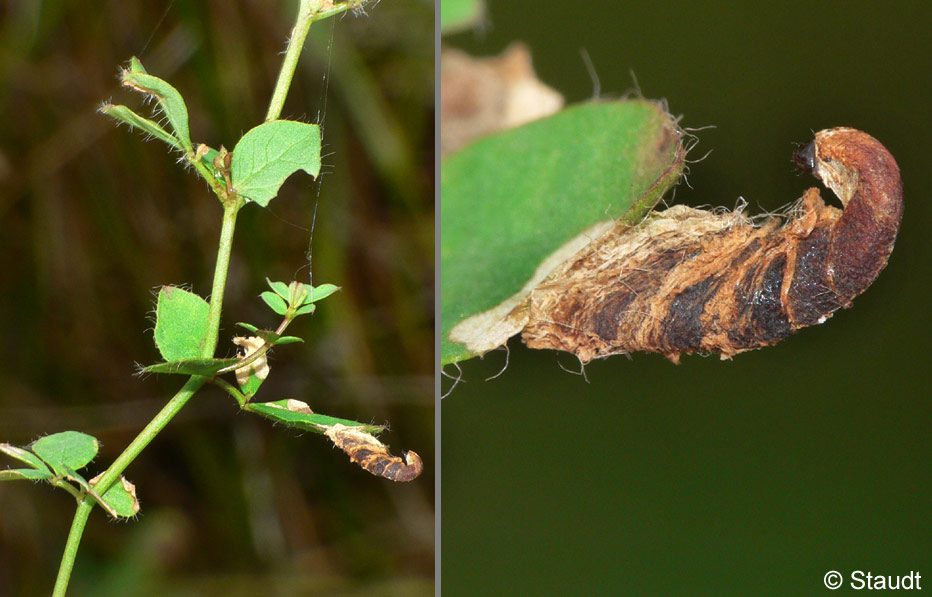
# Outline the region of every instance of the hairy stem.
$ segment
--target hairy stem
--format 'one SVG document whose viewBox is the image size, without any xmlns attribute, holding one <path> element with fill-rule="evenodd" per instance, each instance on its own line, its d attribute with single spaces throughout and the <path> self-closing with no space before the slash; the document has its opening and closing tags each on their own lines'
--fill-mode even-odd
<svg viewBox="0 0 932 597">
<path fill-rule="evenodd" d="M 314 22 L 326 19 L 350 10 L 360 10 L 370 0 L 352 0 L 344 2 L 336 3 L 330 8 L 322 11 L 322 0 L 301 0 L 295 26 L 292 30 L 285 56 L 268 109 L 265 121 L 268 122 L 279 118 L 283 109 L 284 102 L 294 76 L 299 57 L 311 26 Z"/>
<path fill-rule="evenodd" d="M 145 448 L 185 405 L 188 401 L 206 382 L 207 378 L 200 376 L 192 376 L 167 404 L 145 427 L 103 474 L 94 487 L 98 495 L 103 495 Z M 208 330 L 201 356 L 206 358 L 212 356 L 216 348 L 219 328 L 219 323 L 237 213 L 245 202 L 235 195 L 225 206 L 220 240 L 208 315 Z M 56 581 L 54 595 L 64 595 L 67 588 L 77 551 L 85 525 L 95 502 L 91 496 L 86 496 L 79 501 Z"/>
<path fill-rule="evenodd" d="M 236 400 L 240 407 L 243 408 L 249 400 L 237 387 L 223 379 L 218 377 L 213 379 L 212 383 L 225 391 Z"/>
<path fill-rule="evenodd" d="M 77 552 L 89 514 L 93 508 L 93 500 L 84 500 L 79 502 L 68 537 L 53 593 L 53 597 L 64 597 L 70 578 Z"/>
<path fill-rule="evenodd" d="M 245 204 L 245 199 L 228 192 L 192 154 L 187 159 L 208 183 L 223 204 L 224 212 L 210 301 L 207 332 L 201 354 L 205 358 L 213 357 L 217 345 L 224 292 L 230 263 L 233 235 L 238 212 Z M 279 119 L 299 58 L 312 23 L 364 5 L 367 0 L 356 0 L 339 3 L 326 10 L 321 10 L 322 0 L 301 0 L 297 17 L 266 117 L 266 121 Z M 102 475 L 93 488 L 98 495 L 103 495 L 145 448 L 185 405 L 188 401 L 209 379 L 202 376 L 191 376 L 185 384 L 146 426 Z M 65 596 L 84 529 L 96 500 L 91 496 L 86 494 L 78 500 L 78 504 L 62 558 L 53 594 L 53 596 Z"/>
<path fill-rule="evenodd" d="M 95 485 L 95 489 L 99 495 L 103 495 L 129 465 L 181 409 L 200 387 L 206 382 L 206 377 L 192 376 L 178 392 L 147 425 L 106 471 Z M 61 563 L 53 596 L 64 595 L 66 590 L 85 524 L 95 503 L 91 496 L 86 495 L 79 502 Z"/>
<path fill-rule="evenodd" d="M 289 40 L 287 49 L 266 116 L 266 122 L 278 119 L 281 114 L 286 96 L 291 85 L 300 55 L 315 15 L 320 11 L 321 0 L 301 0 L 295 25 Z"/>
<path fill-rule="evenodd" d="M 195 169 L 208 184 L 212 190 L 222 202 L 226 194 L 226 190 L 222 184 L 218 181 L 202 162 L 198 159 L 194 153 L 185 154 L 185 158 Z"/>
<path fill-rule="evenodd" d="M 181 409 L 200 387 L 206 383 L 207 378 L 200 376 L 192 376 L 178 392 L 148 424 L 106 471 L 95 485 L 95 490 L 102 496 L 119 477 L 127 467 Z M 225 208 L 216 264 L 208 317 L 208 329 L 201 356 L 207 358 L 213 356 L 217 343 L 220 316 L 228 268 L 237 213 L 244 201 L 237 198 Z"/>
<path fill-rule="evenodd" d="M 111 465 L 95 485 L 95 489 L 99 494 L 103 495 L 125 470 L 129 465 L 181 409 L 187 402 L 208 379 L 200 376 L 192 376 L 167 404 L 155 416 Z M 89 497 L 85 497 L 83 501 L 88 502 L 92 501 Z"/>
<path fill-rule="evenodd" d="M 205 343 L 202 349 L 201 356 L 206 359 L 213 356 L 217 346 L 220 320 L 224 292 L 229 268 L 233 237 L 237 215 L 239 211 L 245 204 L 245 200 L 237 195 L 232 195 L 224 206 L 224 212 L 216 262 L 208 316 L 208 326 Z"/>
</svg>

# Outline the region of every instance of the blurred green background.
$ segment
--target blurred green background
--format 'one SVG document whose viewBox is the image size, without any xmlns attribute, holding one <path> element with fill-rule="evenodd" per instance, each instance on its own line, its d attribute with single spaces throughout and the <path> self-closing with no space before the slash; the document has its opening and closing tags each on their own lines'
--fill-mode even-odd
<svg viewBox="0 0 932 597">
<path fill-rule="evenodd" d="M 434 257 L 434 5 L 430 0 L 394 0 L 336 20 L 332 35 L 330 21 L 314 26 L 283 116 L 315 122 L 324 106 L 321 81 L 330 68 L 325 114 L 323 183 L 314 238 L 314 280 L 344 287 L 292 330 L 307 343 L 276 349 L 271 374 L 258 399 L 300 398 L 321 414 L 391 424 L 383 438 L 395 454 L 410 448 L 422 455 L 427 469 L 420 479 L 404 486 L 371 476 L 321 437 L 273 427 L 268 421 L 240 413 L 230 398 L 215 388 L 204 389 L 127 471 L 142 501 L 138 521 L 116 525 L 95 512 L 84 536 L 69 595 L 433 595 L 434 557 Z M 177 155 L 94 112 L 103 100 L 126 104 L 146 114 L 139 95 L 118 88 L 116 68 L 137 54 L 150 72 L 171 82 L 187 100 L 193 140 L 231 147 L 242 134 L 263 119 L 298 2 L 233 1 L 83 2 L 20 0 L 0 4 L 0 329 L 6 345 L 0 379 L 0 440 L 23 445 L 46 433 L 74 429 L 96 435 L 103 445 L 92 474 L 103 470 L 182 384 L 180 377 L 133 377 L 136 364 L 160 360 L 151 338 L 153 289 L 162 284 L 187 284 L 204 297 L 209 291 L 222 210 L 203 183 L 177 165 Z M 220 357 L 234 354 L 235 321 L 275 326 L 277 320 L 258 298 L 266 278 L 308 281 L 305 254 L 317 185 L 300 173 L 289 180 L 268 210 L 252 206 L 240 213 L 222 323 Z M 0 484 L 0 595 L 49 595 L 73 513 L 73 499 L 45 485 Z"/>
<path fill-rule="evenodd" d="M 587 365 L 587 381 L 560 369 L 580 369 L 571 354 L 528 350 L 513 338 L 508 366 L 497 379 L 485 381 L 507 365 L 502 350 L 462 364 L 463 380 L 442 403 L 442 585 L 445 595 L 806 595 L 827 593 L 822 576 L 833 568 L 846 576 L 845 594 L 853 569 L 900 576 L 916 570 L 932 583 L 932 482 L 929 383 L 930 291 L 929 176 L 932 40 L 927 33 L 932 11 L 915 3 L 626 3 L 599 1 L 574 4 L 492 0 L 482 29 L 444 38 L 445 43 L 479 55 L 499 54 L 512 40 L 528 42 L 539 76 L 574 102 L 590 100 L 594 88 L 579 50 L 587 50 L 601 81 L 602 94 L 618 96 L 633 87 L 632 70 L 645 97 L 665 98 L 686 127 L 716 126 L 700 132 L 694 160 L 713 150 L 676 190 L 676 203 L 733 207 L 740 196 L 748 200 L 751 213 L 775 209 L 795 199 L 816 181 L 793 168 L 794 142 L 807 143 L 815 130 L 842 125 L 860 128 L 882 140 L 901 165 L 907 204 L 901 233 L 887 269 L 854 306 L 776 346 L 721 362 L 717 357 L 688 356 L 676 367 L 657 355 L 618 356 Z"/>
</svg>

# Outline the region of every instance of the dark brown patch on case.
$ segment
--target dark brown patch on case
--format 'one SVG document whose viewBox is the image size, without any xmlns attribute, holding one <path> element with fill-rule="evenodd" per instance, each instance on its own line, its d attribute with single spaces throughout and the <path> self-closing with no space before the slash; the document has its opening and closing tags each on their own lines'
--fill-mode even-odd
<svg viewBox="0 0 932 597">
<path fill-rule="evenodd" d="M 827 269 L 828 251 L 831 230 L 824 227 L 813 230 L 808 238 L 799 239 L 797 250 L 795 274 L 792 279 L 788 293 L 789 303 L 792 307 L 792 316 L 795 323 L 800 326 L 815 325 L 826 313 L 830 313 L 840 306 L 837 295 L 831 283 Z"/>
<path fill-rule="evenodd" d="M 852 299 L 866 289 L 883 269 L 892 250 L 902 215 L 902 187 L 896 162 L 879 142 L 859 130 L 839 128 L 818 132 L 814 141 L 796 151 L 793 159 L 799 167 L 814 174 L 838 195 L 845 210 L 825 205 L 817 189 L 808 189 L 794 210 L 780 218 L 769 218 L 758 226 L 739 213 L 721 214 L 677 207 L 656 214 L 637 227 L 616 230 L 596 240 L 539 285 L 518 309 L 525 309 L 529 318 L 522 335 L 527 346 L 571 351 L 585 363 L 594 358 L 633 351 L 661 352 L 676 363 L 681 352 L 718 352 L 723 358 L 778 342 L 800 328 L 824 321 L 837 309 L 850 306 Z"/>
<path fill-rule="evenodd" d="M 611 294 L 606 297 L 604 307 L 598 314 L 594 320 L 594 329 L 596 334 L 602 339 L 607 342 L 612 342 L 616 340 L 618 335 L 618 326 L 619 322 L 625 315 L 636 296 L 635 292 L 627 288 Z"/>
<path fill-rule="evenodd" d="M 779 254 L 763 271 L 759 278 L 759 282 L 754 288 L 754 300 L 750 320 L 750 326 L 740 346 L 744 348 L 753 348 L 758 346 L 762 341 L 768 344 L 777 342 L 788 336 L 792 331 L 792 327 L 780 300 L 781 288 L 785 277 L 786 257 Z"/>
<path fill-rule="evenodd" d="M 706 327 L 703 323 L 702 318 L 706 304 L 714 294 L 715 287 L 715 277 L 709 277 L 688 287 L 672 299 L 668 311 L 669 316 L 664 322 L 664 333 L 660 339 L 663 344 L 664 352 L 684 350 L 700 344 L 704 335 Z"/>
<path fill-rule="evenodd" d="M 418 454 L 412 451 L 408 451 L 403 454 L 403 458 L 392 456 L 388 451 L 387 447 L 370 434 L 357 428 L 341 425 L 334 425 L 326 433 L 333 443 L 349 455 L 351 461 L 358 464 L 364 469 L 373 474 L 397 482 L 406 482 L 411 481 L 418 477 L 423 471 L 423 463 Z"/>
</svg>

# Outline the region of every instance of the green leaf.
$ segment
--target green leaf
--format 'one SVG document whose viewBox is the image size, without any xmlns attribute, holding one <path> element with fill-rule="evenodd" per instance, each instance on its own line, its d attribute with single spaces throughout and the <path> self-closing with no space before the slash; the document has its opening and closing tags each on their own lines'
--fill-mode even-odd
<svg viewBox="0 0 932 597">
<path fill-rule="evenodd" d="M 278 295 L 269 291 L 263 291 L 260 295 L 263 301 L 275 312 L 280 315 L 285 315 L 288 308 L 287 302 Z"/>
<path fill-rule="evenodd" d="M 118 482 L 113 483 L 109 489 L 101 496 L 104 502 L 110 507 L 109 510 L 111 514 L 115 514 L 119 517 L 129 518 L 135 516 L 140 509 L 134 485 L 121 476 Z"/>
<path fill-rule="evenodd" d="M 338 424 L 355 427 L 359 427 L 367 432 L 377 434 L 384 430 L 384 427 L 312 413 L 307 404 L 296 400 L 286 399 L 273 402 L 261 403 L 250 403 L 245 406 L 244 410 L 258 414 L 279 423 L 293 427 L 317 433 L 323 434 L 334 425 Z"/>
<path fill-rule="evenodd" d="M 644 100 L 590 103 L 574 107 L 552 116 L 481 140 L 448 157 L 441 167 L 441 361 L 445 364 L 476 356 L 463 346 L 448 339 L 450 330 L 463 319 L 489 310 L 518 293 L 548 256 L 597 222 L 622 217 L 629 222 L 638 222 L 679 179 L 685 160 L 678 127 L 659 104 Z"/>
<path fill-rule="evenodd" d="M 277 343 L 281 335 L 269 330 L 256 330 L 256 335 L 264 341 L 271 346 Z"/>
<path fill-rule="evenodd" d="M 130 60 L 130 71 L 134 73 L 148 74 L 148 71 L 144 67 L 138 57 L 133 56 Z"/>
<path fill-rule="evenodd" d="M 99 447 L 97 439 L 92 436 L 77 431 L 66 431 L 41 438 L 32 444 L 31 450 L 48 464 L 55 472 L 61 475 L 67 475 L 69 470 L 78 470 L 90 463 L 96 455 Z"/>
<path fill-rule="evenodd" d="M 8 469 L 0 471 L 0 481 L 19 480 L 45 480 L 50 479 L 54 476 L 49 470 L 25 469 Z"/>
<path fill-rule="evenodd" d="M 257 327 L 251 324 L 241 322 L 237 322 L 236 325 L 245 329 L 253 333 L 257 333 L 258 329 Z"/>
<path fill-rule="evenodd" d="M 186 359 L 153 364 L 144 368 L 143 371 L 150 373 L 163 373 L 189 375 L 212 376 L 218 371 L 235 364 L 242 359 L 237 358 L 217 359 L 213 358 Z"/>
<path fill-rule="evenodd" d="M 303 342 L 302 338 L 291 336 L 282 336 L 272 331 L 266 330 L 255 330 L 254 333 L 265 342 L 271 346 L 282 344 L 286 344 L 298 342 Z"/>
<path fill-rule="evenodd" d="M 247 399 L 251 399 L 256 393 L 262 384 L 264 380 L 259 378 L 253 371 L 249 376 L 245 384 L 240 384 L 240 389 Z M 239 379 L 237 379 L 237 383 L 239 383 Z"/>
<path fill-rule="evenodd" d="M 159 292 L 156 311 L 155 342 L 163 358 L 167 361 L 174 361 L 198 358 L 201 354 L 202 346 L 207 337 L 208 326 L 209 304 L 197 295 L 177 287 L 163 286 Z"/>
<path fill-rule="evenodd" d="M 0 451 L 7 455 L 31 466 L 39 471 L 50 472 L 44 462 L 37 456 L 33 453 L 25 449 L 21 448 L 5 443 L 0 443 Z"/>
<path fill-rule="evenodd" d="M 161 111 L 167 118 L 172 127 L 175 136 L 186 153 L 193 153 L 188 126 L 188 112 L 181 94 L 173 87 L 163 80 L 147 73 L 136 57 L 131 59 L 130 68 L 122 72 L 122 84 L 155 98 Z"/>
<path fill-rule="evenodd" d="M 301 315 L 313 313 L 316 309 L 316 305 L 312 304 L 306 304 L 295 311 L 295 316 L 299 316 Z"/>
<path fill-rule="evenodd" d="M 484 17 L 484 3 L 480 0 L 443 0 L 440 4 L 441 11 L 440 16 L 440 27 L 442 35 L 463 30 L 478 25 Z"/>
<path fill-rule="evenodd" d="M 272 281 L 267 278 L 266 280 L 271 289 L 279 296 L 287 302 L 290 298 L 290 292 L 289 285 L 279 281 Z"/>
<path fill-rule="evenodd" d="M 200 159 L 204 166 L 215 176 L 217 176 L 217 169 L 214 164 L 214 160 L 219 154 L 218 150 L 208 147 L 206 152 Z"/>
<path fill-rule="evenodd" d="M 105 104 L 99 108 L 100 112 L 117 120 L 130 125 L 130 127 L 138 129 L 178 149 L 183 149 L 181 142 L 174 136 L 168 132 L 157 123 L 149 119 L 140 116 L 124 105 L 119 105 Z"/>
<path fill-rule="evenodd" d="M 331 284 L 321 284 L 320 286 L 314 287 L 305 300 L 305 304 L 312 303 L 323 299 L 340 290 L 342 288 Z"/>
<path fill-rule="evenodd" d="M 240 140 L 234 149 L 231 168 L 232 183 L 236 192 L 264 207 L 276 196 L 280 187 L 289 176 L 300 169 L 317 178 L 320 168 L 320 131 L 318 125 L 286 120 L 277 120 L 262 124 L 248 131 Z"/>
<path fill-rule="evenodd" d="M 62 464 L 61 467 L 64 472 L 67 479 L 77 483 L 85 491 L 92 488 L 91 487 L 87 480 L 72 467 L 66 464 Z"/>
</svg>

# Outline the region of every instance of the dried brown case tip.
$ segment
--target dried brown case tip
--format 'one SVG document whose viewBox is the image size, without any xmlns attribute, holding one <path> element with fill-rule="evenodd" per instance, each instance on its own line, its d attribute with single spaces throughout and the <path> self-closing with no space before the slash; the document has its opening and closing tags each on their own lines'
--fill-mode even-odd
<svg viewBox="0 0 932 597">
<path fill-rule="evenodd" d="M 796 165 L 817 177 L 840 198 L 844 210 L 824 204 L 817 188 L 810 188 L 784 216 L 752 220 L 739 212 L 720 213 L 679 206 L 654 214 L 637 227 L 617 230 L 596 240 L 537 286 L 520 309 L 528 309 L 529 320 L 521 335 L 527 346 L 571 351 L 584 362 L 608 355 L 638 351 L 660 352 L 677 363 L 681 352 L 718 352 L 723 358 L 776 343 L 798 329 L 825 321 L 835 310 L 850 306 L 852 299 L 867 288 L 885 266 L 894 244 L 904 208 L 899 168 L 890 153 L 875 138 L 852 128 L 837 128 L 819 131 L 811 143 L 795 152 Z"/>
</svg>

